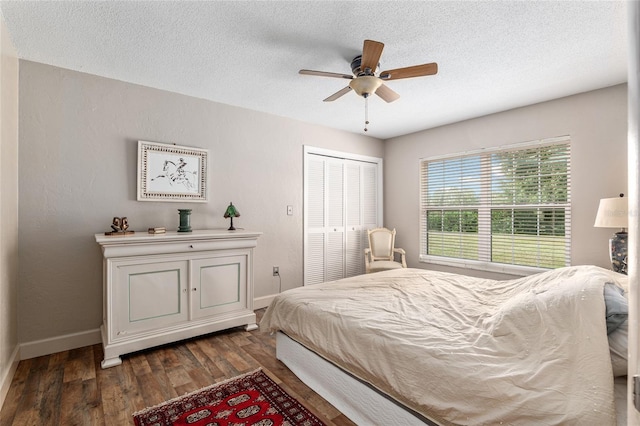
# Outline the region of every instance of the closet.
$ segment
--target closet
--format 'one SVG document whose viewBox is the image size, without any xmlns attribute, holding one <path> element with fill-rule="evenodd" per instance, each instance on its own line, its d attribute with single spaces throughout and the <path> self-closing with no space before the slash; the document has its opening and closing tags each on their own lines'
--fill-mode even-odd
<svg viewBox="0 0 640 426">
<path fill-rule="evenodd" d="M 305 147 L 304 160 L 304 285 L 315 284 L 339 279 L 364 273 L 364 248 L 368 247 L 367 230 L 382 225 L 382 159 L 314 148 Z"/>
</svg>

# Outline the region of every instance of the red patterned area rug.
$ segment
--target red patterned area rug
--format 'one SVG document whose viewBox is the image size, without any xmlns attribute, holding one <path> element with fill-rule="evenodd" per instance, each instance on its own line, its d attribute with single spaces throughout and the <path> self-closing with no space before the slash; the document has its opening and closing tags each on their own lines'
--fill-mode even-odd
<svg viewBox="0 0 640 426">
<path fill-rule="evenodd" d="M 262 369 L 254 371 L 202 389 L 135 413 L 133 417 L 136 426 L 180 426 L 184 425 L 207 426 L 269 426 L 273 425 L 294 426 L 324 426 L 324 423 L 311 413 L 266 375 Z"/>
</svg>

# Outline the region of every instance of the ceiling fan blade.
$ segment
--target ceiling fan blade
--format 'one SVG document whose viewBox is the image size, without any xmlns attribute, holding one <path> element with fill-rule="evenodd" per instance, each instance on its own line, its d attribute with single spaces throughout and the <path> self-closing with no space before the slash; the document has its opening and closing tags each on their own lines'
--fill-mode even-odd
<svg viewBox="0 0 640 426">
<path fill-rule="evenodd" d="M 342 89 L 330 96 L 323 100 L 325 102 L 330 102 L 335 100 L 352 90 L 350 86 L 346 86 L 346 87 Z"/>
<path fill-rule="evenodd" d="M 382 71 L 378 77 L 386 81 L 391 80 L 424 76 L 433 75 L 437 73 L 438 69 L 437 63 L 429 63 L 427 64 L 419 65 L 385 71 Z"/>
<path fill-rule="evenodd" d="M 375 93 L 377 95 L 382 98 L 382 99 L 388 103 L 392 102 L 396 100 L 401 96 L 386 85 L 382 83 L 382 85 L 378 87 Z"/>
<path fill-rule="evenodd" d="M 375 72 L 378 66 L 379 61 L 384 47 L 383 43 L 371 40 L 365 40 L 364 42 L 360 68 L 364 71 L 368 68 L 373 72 Z"/>
<path fill-rule="evenodd" d="M 339 78 L 349 79 L 353 79 L 353 77 L 354 76 L 345 74 L 329 72 L 301 69 L 298 74 L 309 75 Z"/>
</svg>

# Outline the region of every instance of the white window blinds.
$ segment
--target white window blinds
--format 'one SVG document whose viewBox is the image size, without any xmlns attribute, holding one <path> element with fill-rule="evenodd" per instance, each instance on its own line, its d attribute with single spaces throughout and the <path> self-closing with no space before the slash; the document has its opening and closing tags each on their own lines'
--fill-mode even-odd
<svg viewBox="0 0 640 426">
<path fill-rule="evenodd" d="M 466 266 L 484 268 L 480 265 L 501 264 L 546 268 L 562 267 L 570 264 L 570 137 L 561 137 L 494 150 L 489 150 L 450 157 L 421 160 L 421 260 L 446 263 L 446 259 L 465 259 Z"/>
</svg>

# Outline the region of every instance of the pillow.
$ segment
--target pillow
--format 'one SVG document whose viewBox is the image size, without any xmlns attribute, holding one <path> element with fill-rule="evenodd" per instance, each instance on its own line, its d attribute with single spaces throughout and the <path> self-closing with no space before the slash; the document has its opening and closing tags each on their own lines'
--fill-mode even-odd
<svg viewBox="0 0 640 426">
<path fill-rule="evenodd" d="M 624 294 L 624 290 L 613 283 L 607 282 L 604 286 L 604 297 L 606 308 L 606 316 L 607 334 L 610 334 L 620 327 L 628 318 L 628 302 Z"/>
<path fill-rule="evenodd" d="M 628 322 L 626 321 L 617 328 L 617 329 L 608 336 L 610 352 L 614 377 L 627 376 L 628 361 L 627 359 L 628 347 Z"/>
</svg>

